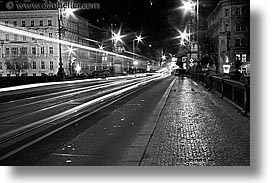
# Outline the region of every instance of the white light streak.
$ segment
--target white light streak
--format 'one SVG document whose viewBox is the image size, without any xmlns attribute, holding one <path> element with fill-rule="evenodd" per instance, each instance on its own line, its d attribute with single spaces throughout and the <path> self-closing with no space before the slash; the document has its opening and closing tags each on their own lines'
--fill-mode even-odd
<svg viewBox="0 0 275 183">
<path fill-rule="evenodd" d="M 53 38 L 51 38 L 44 36 L 29 32 L 28 31 L 15 28 L 2 25 L 0 25 L 0 30 L 5 31 L 3 32 L 8 32 L 20 35 L 24 35 L 30 37 L 37 38 L 35 39 L 40 39 L 51 42 L 60 43 L 66 45 L 72 46 L 74 47 L 83 49 L 98 52 L 105 53 L 110 55 L 117 56 L 123 58 L 129 59 L 130 60 L 134 60 L 133 58 L 118 54 L 111 52 L 98 49 L 92 47 L 86 46 L 79 44 L 62 40 L 57 39 Z"/>
</svg>

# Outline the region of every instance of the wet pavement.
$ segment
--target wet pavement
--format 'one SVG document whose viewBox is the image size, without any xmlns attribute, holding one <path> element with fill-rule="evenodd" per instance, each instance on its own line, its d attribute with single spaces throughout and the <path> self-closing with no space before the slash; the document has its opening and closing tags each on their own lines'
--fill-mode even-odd
<svg viewBox="0 0 275 183">
<path fill-rule="evenodd" d="M 142 160 L 138 165 L 145 166 L 233 166 L 250 166 L 250 121 L 248 117 L 242 115 L 240 111 L 222 99 L 210 92 L 206 91 L 204 87 L 187 78 L 182 78 L 178 77 L 173 86 L 156 125 L 155 129 L 143 155 Z"/>
</svg>

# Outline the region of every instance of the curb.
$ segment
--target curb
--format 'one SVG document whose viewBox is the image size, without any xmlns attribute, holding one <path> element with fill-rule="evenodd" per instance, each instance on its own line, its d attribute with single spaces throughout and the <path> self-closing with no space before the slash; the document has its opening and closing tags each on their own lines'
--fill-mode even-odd
<svg viewBox="0 0 275 183">
<path fill-rule="evenodd" d="M 124 158 L 121 163 L 120 166 L 139 166 L 142 160 L 145 153 L 147 147 L 155 129 L 162 112 L 173 86 L 175 82 L 176 78 L 174 78 L 174 79 L 166 90 L 160 101 L 158 102 L 157 106 L 152 113 L 152 114 L 148 119 L 146 123 L 142 128 L 138 135 L 127 151 Z"/>
</svg>

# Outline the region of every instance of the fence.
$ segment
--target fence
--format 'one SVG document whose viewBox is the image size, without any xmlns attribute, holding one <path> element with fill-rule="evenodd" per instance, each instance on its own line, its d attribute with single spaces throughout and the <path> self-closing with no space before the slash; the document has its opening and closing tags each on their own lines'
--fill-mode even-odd
<svg viewBox="0 0 275 183">
<path fill-rule="evenodd" d="M 190 73 L 189 75 L 191 79 L 202 82 L 203 83 L 210 89 L 208 90 L 213 90 L 218 93 L 220 94 L 221 98 L 225 99 L 234 105 L 241 110 L 245 114 L 250 112 L 250 86 L 247 84 L 241 82 L 228 79 L 225 79 L 221 77 L 215 76 L 206 76 L 205 73 Z"/>
</svg>

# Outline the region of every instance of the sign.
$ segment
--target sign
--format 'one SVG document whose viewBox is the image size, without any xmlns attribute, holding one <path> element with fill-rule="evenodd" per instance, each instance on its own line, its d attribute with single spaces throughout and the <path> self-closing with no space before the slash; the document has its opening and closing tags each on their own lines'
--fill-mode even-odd
<svg viewBox="0 0 275 183">
<path fill-rule="evenodd" d="M 186 57 L 182 57 L 182 62 L 186 62 L 187 57 L 186 59 Z"/>
<path fill-rule="evenodd" d="M 194 61 L 192 57 L 189 61 L 192 63 Z"/>
</svg>

